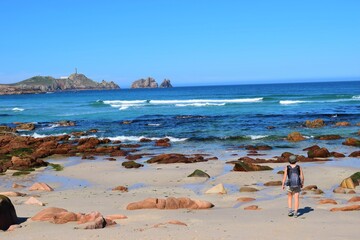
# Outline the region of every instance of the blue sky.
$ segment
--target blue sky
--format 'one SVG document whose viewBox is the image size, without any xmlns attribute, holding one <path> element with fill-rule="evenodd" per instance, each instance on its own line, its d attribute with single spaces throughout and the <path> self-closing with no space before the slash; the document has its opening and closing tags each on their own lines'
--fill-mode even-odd
<svg viewBox="0 0 360 240">
<path fill-rule="evenodd" d="M 170 78 L 174 86 L 284 82 L 330 80 L 360 80 L 360 1 L 356 0 L 309 0 L 295 1 L 283 0 L 213 1 L 163 0 L 130 0 L 126 1 L 92 0 L 0 0 L 0 83 L 11 83 L 23 80 L 35 75 L 66 76 L 74 72 L 74 67 L 96 81 L 113 80 L 123 88 L 128 88 L 133 81 L 143 77 L 152 76 L 160 83 L 164 78 Z"/>
</svg>

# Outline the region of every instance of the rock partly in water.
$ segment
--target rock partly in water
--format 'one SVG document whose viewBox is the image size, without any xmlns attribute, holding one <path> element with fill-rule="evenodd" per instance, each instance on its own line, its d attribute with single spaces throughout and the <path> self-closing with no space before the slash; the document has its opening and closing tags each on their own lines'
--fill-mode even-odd
<svg viewBox="0 0 360 240">
<path fill-rule="evenodd" d="M 271 167 L 267 166 L 263 166 L 250 163 L 246 163 L 242 161 L 240 161 L 234 164 L 236 165 L 234 166 L 233 171 L 242 171 L 246 172 L 253 171 L 260 171 L 273 170 Z"/>
<path fill-rule="evenodd" d="M 29 191 L 53 191 L 55 190 L 48 185 L 48 184 L 40 182 L 37 182 L 33 184 L 29 189 Z"/>
<path fill-rule="evenodd" d="M 343 145 L 352 146 L 360 147 L 360 140 L 353 138 L 348 138 L 345 140 L 346 141 L 342 143 Z"/>
<path fill-rule="evenodd" d="M 355 158 L 360 157 L 360 151 L 354 151 L 356 152 L 352 152 L 349 156 L 350 157 L 357 157 Z"/>
<path fill-rule="evenodd" d="M 345 121 L 343 122 L 337 122 L 335 125 L 335 126 L 340 127 L 344 127 L 351 126 L 351 123 Z"/>
<path fill-rule="evenodd" d="M 264 186 L 281 186 L 282 185 L 282 181 L 271 181 L 264 183 Z"/>
<path fill-rule="evenodd" d="M 6 231 L 11 225 L 18 224 L 18 220 L 16 212 L 14 207 L 10 199 L 7 197 L 3 195 L 0 195 L 0 229 L 4 231 Z"/>
<path fill-rule="evenodd" d="M 255 192 L 259 191 L 259 190 L 253 187 L 249 187 L 245 186 L 246 187 L 241 187 L 239 191 L 242 192 Z"/>
<path fill-rule="evenodd" d="M 219 184 L 213 187 L 205 192 L 207 194 L 227 194 L 227 191 L 222 183 Z"/>
<path fill-rule="evenodd" d="M 191 156 L 187 157 L 186 155 L 173 153 L 174 154 L 162 154 L 154 157 L 148 160 L 147 163 L 169 164 L 172 163 L 188 163 L 203 162 L 207 161 L 204 157 L 199 155 Z"/>
<path fill-rule="evenodd" d="M 162 83 L 161 83 L 159 87 L 162 88 L 172 88 L 173 87 L 169 79 L 164 79 Z"/>
<path fill-rule="evenodd" d="M 198 169 L 197 168 L 194 172 L 187 176 L 190 177 L 201 177 L 210 178 L 210 175 L 203 171 Z"/>
<path fill-rule="evenodd" d="M 325 147 L 322 148 L 313 150 L 309 150 L 308 153 L 307 152 L 309 158 L 326 158 L 330 157 L 330 153 L 327 148 L 323 148 Z"/>
<path fill-rule="evenodd" d="M 316 119 L 312 121 L 310 120 L 306 120 L 305 122 L 305 126 L 309 128 L 320 128 L 325 126 L 325 124 L 323 120 L 321 119 Z"/>
<path fill-rule="evenodd" d="M 249 202 L 257 200 L 255 198 L 247 197 L 241 197 L 236 200 L 239 202 Z"/>
<path fill-rule="evenodd" d="M 333 157 L 338 158 L 343 158 L 346 156 L 344 154 L 336 152 L 332 152 L 329 154 Z"/>
<path fill-rule="evenodd" d="M 304 138 L 303 135 L 301 133 L 297 132 L 293 132 L 289 134 L 288 133 L 287 140 L 289 141 L 296 142 L 305 140 L 305 136 Z"/>
<path fill-rule="evenodd" d="M 169 138 L 166 138 L 157 140 L 156 139 L 155 146 L 166 147 L 170 147 L 171 145 L 170 140 Z"/>
<path fill-rule="evenodd" d="M 341 139 L 341 136 L 339 135 L 323 135 L 315 137 L 315 139 L 320 140 L 336 140 Z"/>
</svg>

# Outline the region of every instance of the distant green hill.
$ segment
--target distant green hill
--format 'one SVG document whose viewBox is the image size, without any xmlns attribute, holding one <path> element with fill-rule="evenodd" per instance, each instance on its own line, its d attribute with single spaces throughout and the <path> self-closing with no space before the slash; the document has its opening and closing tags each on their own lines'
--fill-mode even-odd
<svg viewBox="0 0 360 240">
<path fill-rule="evenodd" d="M 48 92 L 68 90 L 86 90 L 95 89 L 119 89 L 120 87 L 112 81 L 110 82 L 103 81 L 99 83 L 88 78 L 83 74 L 79 74 L 75 73 L 64 79 L 57 79 L 50 76 L 35 76 L 17 83 L 5 85 L 0 85 L 0 95 L 9 94 L 35 93 Z"/>
</svg>

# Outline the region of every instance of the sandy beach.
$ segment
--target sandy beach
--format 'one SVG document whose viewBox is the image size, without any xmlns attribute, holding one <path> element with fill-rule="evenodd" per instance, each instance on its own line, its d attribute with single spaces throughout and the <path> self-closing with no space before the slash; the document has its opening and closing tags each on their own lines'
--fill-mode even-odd
<svg viewBox="0 0 360 240">
<path fill-rule="evenodd" d="M 61 171 L 39 169 L 30 175 L 21 177 L 10 177 L 11 171 L 7 172 L 1 187 L 0 192 L 15 191 L 26 193 L 24 197 L 10 197 L 16 209 L 18 217 L 23 219 L 21 227 L 12 231 L 0 232 L 0 239 L 134 239 L 288 239 L 290 235 L 292 239 L 356 239 L 360 233 L 358 227 L 360 211 L 344 212 L 330 212 L 331 208 L 357 204 L 347 202 L 352 196 L 358 196 L 358 188 L 355 194 L 336 194 L 331 191 L 344 179 L 360 169 L 323 162 L 317 163 L 300 163 L 304 170 L 306 185 L 316 185 L 325 193 L 320 195 L 308 190 L 305 195 L 301 195 L 300 206 L 301 215 L 297 218 L 287 217 L 287 196 L 280 186 L 264 186 L 265 182 L 282 180 L 282 175 L 276 173 L 287 164 L 265 164 L 275 169 L 271 171 L 247 172 L 234 172 L 231 165 L 225 163 L 224 159 L 192 164 L 147 164 L 144 168 L 134 169 L 126 169 L 121 166 L 122 158 L 117 158 L 117 161 L 107 161 L 100 157 L 91 161 L 74 157 L 65 159 L 49 159 L 49 162 L 60 163 L 66 167 Z M 47 207 L 59 207 L 77 213 L 87 213 L 98 210 L 103 216 L 115 214 L 125 215 L 127 219 L 117 219 L 116 225 L 94 230 L 75 229 L 79 225 L 75 222 L 60 224 L 34 221 L 30 218 Z M 166 198 L 168 197 L 188 197 L 192 199 L 209 201 L 214 204 L 214 208 L 199 210 L 180 209 L 170 210 L 148 209 L 130 210 L 125 209 L 129 203 L 141 201 L 147 198 Z M 48 185 L 55 189 L 51 192 L 28 191 L 29 187 L 37 180 L 45 180 Z M 205 191 L 220 183 L 225 186 L 228 194 L 206 194 Z M 186 177 L 196 169 L 200 169 L 209 174 L 212 178 L 192 178 Z M 30 196 L 34 196 L 46 205 L 44 206 L 23 204 Z M 238 192 L 243 185 L 258 188 L 258 192 Z M 318 204 L 319 200 L 329 198 L 335 200 L 338 204 Z M 128 192 L 112 191 L 115 186 L 128 186 Z M 249 197 L 257 199 L 251 202 L 241 202 L 236 199 L 241 197 Z M 22 189 L 12 189 L 12 182 L 27 186 Z M 257 205 L 259 210 L 243 210 L 250 205 Z M 347 158 L 339 161 L 344 162 L 352 160 Z"/>
</svg>

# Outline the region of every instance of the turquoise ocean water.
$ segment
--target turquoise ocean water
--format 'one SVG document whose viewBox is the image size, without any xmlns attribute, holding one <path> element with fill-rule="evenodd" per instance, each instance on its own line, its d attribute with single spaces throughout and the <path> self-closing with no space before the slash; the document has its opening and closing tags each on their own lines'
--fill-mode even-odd
<svg viewBox="0 0 360 240">
<path fill-rule="evenodd" d="M 154 139 L 168 137 L 172 140 L 174 151 L 183 149 L 208 150 L 216 151 L 220 149 L 224 150 L 234 146 L 250 144 L 267 144 L 280 148 L 290 144 L 283 140 L 290 132 L 299 131 L 309 139 L 305 145 L 313 144 L 315 136 L 327 134 L 339 134 L 344 137 L 358 137 L 357 133 L 360 127 L 355 124 L 360 122 L 360 82 L 330 82 L 326 83 L 307 83 L 194 87 L 178 87 L 167 89 L 127 89 L 103 91 L 78 91 L 23 95 L 0 96 L 0 124 L 14 126 L 13 122 L 36 122 L 36 130 L 20 134 L 38 137 L 87 130 L 94 128 L 100 130 L 94 136 L 108 138 L 125 142 L 137 142 L 140 138 L 145 137 Z M 327 126 L 320 129 L 311 129 L 303 127 L 305 120 L 312 120 L 320 118 L 326 122 Z M 60 120 L 69 120 L 77 122 L 75 127 L 61 127 L 53 123 Z M 346 121 L 352 123 L 352 127 L 334 127 L 335 122 Z M 342 139 L 325 144 L 341 144 Z M 121 124 L 128 120 L 131 124 Z"/>
</svg>

